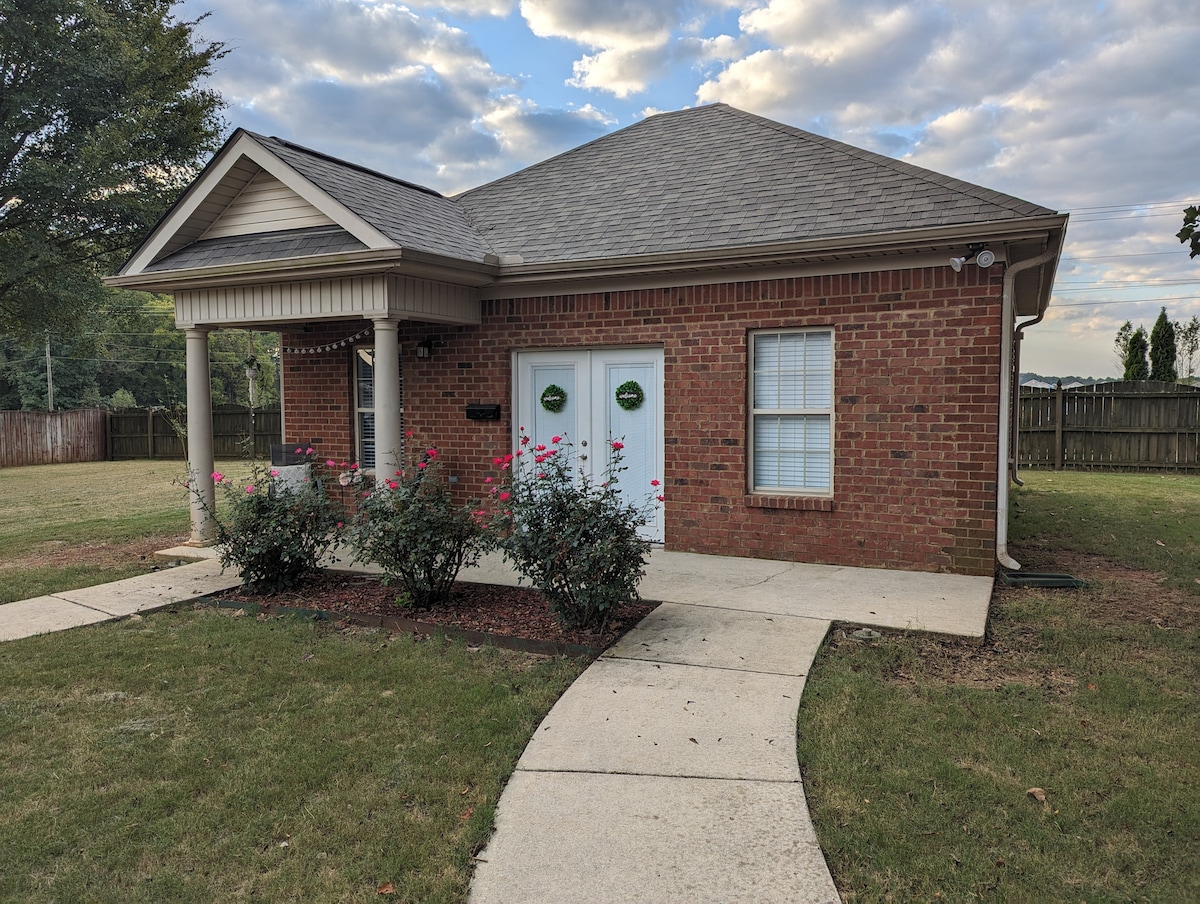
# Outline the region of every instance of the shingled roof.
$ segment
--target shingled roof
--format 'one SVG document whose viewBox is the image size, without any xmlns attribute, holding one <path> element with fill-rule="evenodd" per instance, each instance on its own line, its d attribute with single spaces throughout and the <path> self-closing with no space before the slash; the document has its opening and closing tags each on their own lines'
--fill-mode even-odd
<svg viewBox="0 0 1200 904">
<path fill-rule="evenodd" d="M 499 253 L 520 254 L 526 264 L 719 249 L 1053 215 L 1049 209 L 720 104 L 658 115 L 456 197 L 477 232 Z"/>
<path fill-rule="evenodd" d="M 1050 209 L 720 104 L 654 116 L 515 173 L 453 197 L 285 141 L 239 130 L 215 160 L 240 141 L 250 140 L 360 220 L 358 227 L 332 219 L 336 226 L 205 239 L 201 222 L 191 235 L 166 236 L 170 214 L 160 224 L 158 245 L 144 244 L 155 257 L 140 272 L 166 273 L 229 265 L 395 251 L 438 255 L 451 267 L 503 278 L 544 264 L 560 273 L 576 263 L 671 256 L 684 265 L 690 253 L 700 256 L 813 241 L 836 254 L 838 240 L 958 226 L 971 227 L 1058 215 Z M 221 208 L 214 205 L 204 215 L 219 215 Z M 364 239 L 363 223 L 376 233 Z"/>
<path fill-rule="evenodd" d="M 490 250 L 468 223 L 462 208 L 453 201 L 430 189 L 384 175 L 279 139 L 249 133 L 261 144 L 314 184 L 402 247 L 480 263 Z"/>
</svg>

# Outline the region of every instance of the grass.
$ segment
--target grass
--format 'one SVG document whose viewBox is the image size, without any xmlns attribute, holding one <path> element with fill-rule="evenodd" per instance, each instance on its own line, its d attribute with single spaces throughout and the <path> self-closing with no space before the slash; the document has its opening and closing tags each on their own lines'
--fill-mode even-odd
<svg viewBox="0 0 1200 904">
<path fill-rule="evenodd" d="M 452 902 L 465 900 L 474 853 L 489 835 L 499 791 L 540 718 L 583 666 L 575 661 L 535 658 L 433 638 L 422 643 L 372 632 L 342 632 L 296 619 L 236 617 L 228 611 L 191 608 L 0 645 L 0 900 L 191 901 L 267 900 Z"/>
<path fill-rule="evenodd" d="M 142 461 L 69 464 L 0 469 L 0 604 L 115 580 L 146 572 L 152 565 L 146 553 L 185 541 L 189 531 L 188 499 L 183 484 L 187 468 L 179 461 Z M 226 471 L 236 470 L 242 463 L 222 463 Z M 135 549 L 120 548 L 133 544 Z"/>
<path fill-rule="evenodd" d="M 1015 491 L 1010 524 L 1012 542 L 1048 552 L 1069 551 L 1098 555 L 1130 567 L 1164 573 L 1169 584 L 1200 596 L 1200 477 L 1173 474 L 1074 472 L 1023 472 L 1026 486 Z"/>
<path fill-rule="evenodd" d="M 835 629 L 808 680 L 798 728 L 799 754 L 817 832 L 844 900 L 1165 901 L 1200 900 L 1200 712 L 1195 699 L 1200 630 L 1200 478 L 1140 474 L 1026 473 L 1027 486 L 1014 494 L 1013 531 L 1015 556 L 1040 570 L 1088 570 L 1089 585 L 1080 592 L 998 588 L 984 643 L 887 632 L 880 642 L 863 645 Z"/>
</svg>

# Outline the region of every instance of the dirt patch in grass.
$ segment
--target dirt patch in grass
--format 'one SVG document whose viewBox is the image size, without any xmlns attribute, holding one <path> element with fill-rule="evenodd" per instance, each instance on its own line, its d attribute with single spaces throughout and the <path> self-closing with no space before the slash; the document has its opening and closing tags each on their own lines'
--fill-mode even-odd
<svg viewBox="0 0 1200 904">
<path fill-rule="evenodd" d="M 1165 632 L 1200 627 L 1200 600 L 1166 583 L 1166 575 L 1120 565 L 1101 556 L 1063 551 L 1020 550 L 1018 557 L 1028 571 L 1067 573 L 1086 581 L 1084 589 L 1051 591 L 1008 586 L 997 580 L 991 607 L 994 618 L 1011 608 L 1007 605 L 1046 591 L 1069 597 L 1084 618 L 1106 627 L 1151 626 Z M 1059 669 L 1045 667 L 1039 628 L 1020 622 L 992 623 L 983 640 L 915 635 L 912 645 L 914 656 L 898 657 L 888 677 L 899 683 L 935 682 L 955 686 L 998 687 L 1008 684 L 1021 684 L 1067 694 L 1077 685 L 1076 677 Z M 854 628 L 837 628 L 828 640 L 832 650 L 864 643 L 853 636 Z"/>
<path fill-rule="evenodd" d="M 187 534 L 162 536 L 152 536 L 129 541 L 78 543 L 56 540 L 40 543 L 33 549 L 15 557 L 0 559 L 0 570 L 53 567 L 67 564 L 75 566 L 84 565 L 106 568 L 133 565 L 145 562 L 148 571 L 155 566 L 166 566 L 166 561 L 154 556 L 159 550 L 179 545 L 187 540 Z"/>
<path fill-rule="evenodd" d="M 596 632 L 564 627 L 550 609 L 548 601 L 537 591 L 527 588 L 460 582 L 456 583 L 448 601 L 432 609 L 416 610 L 396 604 L 398 588 L 385 585 L 375 576 L 333 571 L 312 574 L 300 585 L 285 592 L 268 596 L 251 593 L 243 588 L 222 594 L 223 599 L 249 604 L 321 611 L 339 615 L 357 615 L 413 619 L 427 624 L 508 637 L 516 637 L 550 643 L 602 648 L 609 645 L 654 609 L 656 604 L 645 602 L 621 607 L 605 631 Z"/>
</svg>

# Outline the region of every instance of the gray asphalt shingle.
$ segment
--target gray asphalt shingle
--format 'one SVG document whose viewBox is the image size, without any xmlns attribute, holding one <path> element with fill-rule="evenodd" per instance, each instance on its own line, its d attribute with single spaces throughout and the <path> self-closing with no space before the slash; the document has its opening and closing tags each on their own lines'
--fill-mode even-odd
<svg viewBox="0 0 1200 904">
<path fill-rule="evenodd" d="M 342 161 L 276 138 L 254 135 L 253 137 L 333 198 L 401 246 L 473 262 L 481 262 L 491 250 L 468 223 L 461 208 L 451 200 L 432 190 Z"/>
<path fill-rule="evenodd" d="M 1049 209 L 719 104 L 656 116 L 456 197 L 473 225 L 497 252 L 521 254 L 526 263 L 597 259 L 676 251 L 709 250 L 1028 217 L 1055 213 Z"/>
<path fill-rule="evenodd" d="M 232 236 L 198 241 L 147 266 L 145 271 L 163 271 L 301 257 L 313 255 L 364 250 L 367 246 L 338 226 L 323 226 L 249 235 Z"/>
<path fill-rule="evenodd" d="M 519 255 L 526 265 L 738 248 L 1050 215 L 1053 210 L 719 104 L 656 116 L 452 198 L 276 138 L 252 137 L 319 188 L 404 249 L 414 249 L 478 264 L 491 253 Z M 165 270 L 366 248 L 342 230 L 323 228 L 197 242 L 147 268 Z"/>
</svg>

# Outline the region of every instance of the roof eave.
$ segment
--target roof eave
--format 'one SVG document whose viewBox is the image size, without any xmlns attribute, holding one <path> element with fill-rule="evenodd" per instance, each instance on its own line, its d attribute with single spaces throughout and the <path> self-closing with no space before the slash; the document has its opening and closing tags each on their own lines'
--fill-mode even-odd
<svg viewBox="0 0 1200 904">
<path fill-rule="evenodd" d="M 380 273 L 391 273 L 473 287 L 485 286 L 495 281 L 498 269 L 496 263 L 467 261 L 412 249 L 387 248 L 382 249 L 315 255 L 290 259 L 235 263 L 213 266 L 160 271 L 150 271 L 105 277 L 104 282 L 108 286 L 151 292 L 168 293 L 190 289 L 329 279 Z"/>
<path fill-rule="evenodd" d="M 534 287 L 542 283 L 561 283 L 568 280 L 588 281 L 652 276 L 701 270 L 736 270 L 771 266 L 802 265 L 941 252 L 964 250 L 967 245 L 980 243 L 1002 245 L 1029 241 L 1038 238 L 1061 247 L 1067 216 L 1055 214 L 1041 217 L 831 237 L 733 248 L 707 249 L 584 260 L 531 263 L 502 263 L 496 288 Z M 1052 275 L 1057 258 L 1049 266 Z"/>
</svg>

